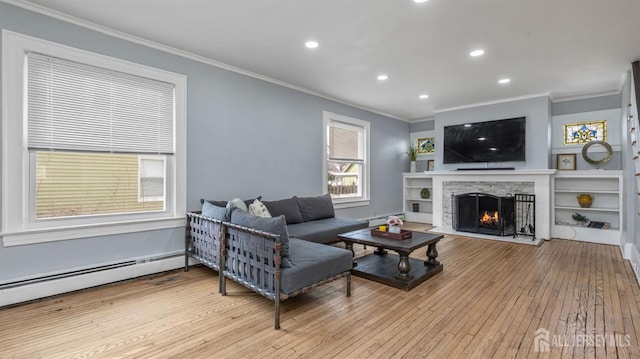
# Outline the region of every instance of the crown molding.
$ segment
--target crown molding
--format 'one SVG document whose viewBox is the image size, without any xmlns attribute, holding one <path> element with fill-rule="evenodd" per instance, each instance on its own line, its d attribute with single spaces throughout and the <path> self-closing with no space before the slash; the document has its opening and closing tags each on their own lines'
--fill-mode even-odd
<svg viewBox="0 0 640 359">
<path fill-rule="evenodd" d="M 113 37 L 182 57 L 229 71 L 288 88 L 338 103 L 401 121 L 411 123 L 409 119 L 403 118 L 336 98 L 320 92 L 279 80 L 224 63 L 163 44 L 139 37 L 66 14 L 62 12 L 23 0 L 0 0 L 2 2 L 66 22 Z"/>
<path fill-rule="evenodd" d="M 548 97 L 551 95 L 548 93 L 542 93 L 538 94 L 535 94 L 509 98 L 499 100 L 484 102 L 465 105 L 443 109 L 434 111 L 435 114 L 458 110 L 466 109 L 483 106 L 498 104 L 516 101 L 542 97 Z"/>
</svg>

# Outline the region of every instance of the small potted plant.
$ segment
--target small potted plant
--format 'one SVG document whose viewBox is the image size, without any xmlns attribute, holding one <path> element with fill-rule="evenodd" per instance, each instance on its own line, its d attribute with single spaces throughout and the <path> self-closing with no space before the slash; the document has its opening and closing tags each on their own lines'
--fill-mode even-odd
<svg viewBox="0 0 640 359">
<path fill-rule="evenodd" d="M 401 233 L 401 226 L 403 225 L 403 221 L 400 217 L 396 216 L 389 216 L 387 221 L 388 227 L 388 232 L 393 233 Z"/>
<path fill-rule="evenodd" d="M 418 154 L 418 148 L 416 144 L 414 143 L 410 143 L 408 149 L 406 153 L 408 156 L 411 162 L 410 163 L 410 172 L 416 172 L 416 162 Z"/>
<path fill-rule="evenodd" d="M 587 221 L 588 223 L 589 219 L 587 217 L 576 212 L 572 215 L 572 217 L 577 223 L 578 224 L 584 226 Z"/>
</svg>

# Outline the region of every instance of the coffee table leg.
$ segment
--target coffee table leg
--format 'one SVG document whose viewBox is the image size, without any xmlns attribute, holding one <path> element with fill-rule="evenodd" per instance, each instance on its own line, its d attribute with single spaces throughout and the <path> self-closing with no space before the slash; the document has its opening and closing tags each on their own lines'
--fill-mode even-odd
<svg viewBox="0 0 640 359">
<path fill-rule="evenodd" d="M 399 253 L 399 258 L 398 269 L 400 273 L 395 278 L 406 281 L 410 280 L 413 276 L 410 274 L 411 266 L 409 260 L 408 253 Z"/>
<path fill-rule="evenodd" d="M 352 255 L 352 266 L 355 267 L 357 266 L 357 263 L 354 258 L 355 257 L 355 253 L 353 247 L 353 243 L 351 242 L 344 241 L 345 245 L 345 249 L 351 251 Z"/>
<path fill-rule="evenodd" d="M 441 264 L 436 259 L 438 255 L 438 253 L 436 247 L 436 242 L 432 244 L 428 245 L 427 254 L 428 259 L 424 262 L 426 266 L 427 264 L 431 265 L 436 265 Z"/>
<path fill-rule="evenodd" d="M 383 255 L 387 254 L 387 252 L 384 248 L 380 247 L 376 247 L 378 248 L 373 252 L 378 255 Z"/>
</svg>

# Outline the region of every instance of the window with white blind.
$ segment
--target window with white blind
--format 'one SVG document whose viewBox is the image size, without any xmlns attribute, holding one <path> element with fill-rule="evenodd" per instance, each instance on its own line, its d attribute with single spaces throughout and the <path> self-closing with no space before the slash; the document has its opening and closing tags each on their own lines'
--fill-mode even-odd
<svg viewBox="0 0 640 359">
<path fill-rule="evenodd" d="M 325 150 L 323 172 L 324 193 L 330 193 L 336 208 L 364 205 L 369 204 L 369 123 L 364 121 L 328 112 L 323 112 L 324 132 L 324 145 Z"/>
<path fill-rule="evenodd" d="M 3 102 L 9 107 L 3 117 L 3 140 L 14 156 L 3 150 L 2 165 L 6 175 L 2 190 L 2 234 L 5 246 L 53 240 L 183 226 L 182 215 L 185 208 L 185 104 L 186 80 L 183 76 L 5 31 L 3 35 Z"/>
</svg>

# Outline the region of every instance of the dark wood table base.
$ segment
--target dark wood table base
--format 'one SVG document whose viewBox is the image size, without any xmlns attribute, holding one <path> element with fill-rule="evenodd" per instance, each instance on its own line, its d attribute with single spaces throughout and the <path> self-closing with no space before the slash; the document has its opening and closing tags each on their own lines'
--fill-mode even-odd
<svg viewBox="0 0 640 359">
<path fill-rule="evenodd" d="M 398 255 L 390 253 L 382 254 L 373 253 L 356 259 L 355 260 L 357 264 L 352 270 L 352 274 L 361 277 L 408 291 L 443 270 L 443 266 L 433 258 L 434 264 L 430 264 L 431 257 L 425 261 L 414 258 L 408 257 L 406 261 L 401 261 Z M 408 273 L 405 269 L 409 269 Z"/>
</svg>

